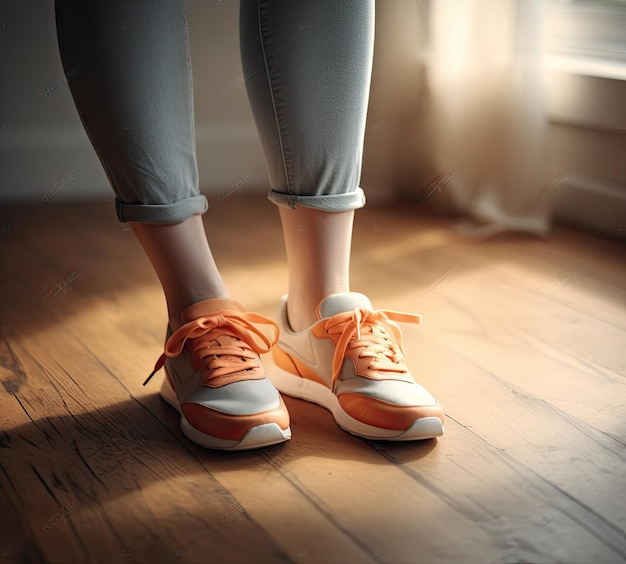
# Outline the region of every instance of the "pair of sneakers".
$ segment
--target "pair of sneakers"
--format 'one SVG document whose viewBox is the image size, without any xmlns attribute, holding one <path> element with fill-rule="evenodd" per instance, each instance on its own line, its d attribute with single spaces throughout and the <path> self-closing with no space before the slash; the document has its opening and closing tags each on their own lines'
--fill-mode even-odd
<svg viewBox="0 0 626 564">
<path fill-rule="evenodd" d="M 231 299 L 210 299 L 192 305 L 182 313 L 183 325 L 174 332 L 168 327 L 164 351 L 144 385 L 161 368 L 166 369 L 161 391 L 162 398 L 180 412 L 182 431 L 191 441 L 204 447 L 227 450 L 243 450 L 267 446 L 288 440 L 291 436 L 289 413 L 279 392 L 319 404 L 331 412 L 338 425 L 352 434 L 369 439 L 401 441 L 433 438 L 443 434 L 444 412 L 433 396 L 415 381 L 404 362 L 400 330 L 396 322 L 420 323 L 420 315 L 373 309 L 368 297 L 358 293 L 349 292 L 330 295 L 317 306 L 318 321 L 305 331 L 295 332 L 290 327 L 287 315 L 287 296 L 283 297 L 279 307 L 278 324 L 259 314 L 247 312 L 241 304 Z M 275 365 L 269 379 L 262 365 L 260 355 L 271 351 Z M 261 324 L 269 326 L 273 335 L 269 336 L 260 329 Z"/>
</svg>

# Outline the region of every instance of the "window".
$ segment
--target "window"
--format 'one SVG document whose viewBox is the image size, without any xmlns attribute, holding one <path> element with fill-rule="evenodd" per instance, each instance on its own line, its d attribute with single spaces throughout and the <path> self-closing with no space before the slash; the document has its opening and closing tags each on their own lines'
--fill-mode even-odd
<svg viewBox="0 0 626 564">
<path fill-rule="evenodd" d="M 626 0 L 545 0 L 544 39 L 546 70 L 546 96 L 549 125 L 550 158 L 554 169 L 568 172 L 555 200 L 556 217 L 622 237 L 626 234 L 626 163 L 623 157 L 626 153 L 626 29 Z"/>
</svg>

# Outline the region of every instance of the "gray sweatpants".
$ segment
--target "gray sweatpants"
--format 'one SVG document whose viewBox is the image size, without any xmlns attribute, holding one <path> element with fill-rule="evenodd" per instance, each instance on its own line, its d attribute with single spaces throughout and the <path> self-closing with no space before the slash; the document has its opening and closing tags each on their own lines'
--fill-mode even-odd
<svg viewBox="0 0 626 564">
<path fill-rule="evenodd" d="M 115 192 L 118 219 L 123 222 L 176 223 L 207 210 L 207 199 L 199 192 L 195 142 L 192 78 L 184 0 L 56 0 L 56 18 L 59 47 L 65 72 L 72 75 L 69 86 L 83 124 Z M 280 206 L 302 206 L 329 211 L 343 211 L 363 207 L 366 198 L 359 185 L 374 41 L 374 0 L 240 0 L 240 44 L 245 83 L 267 162 L 270 184 L 269 199 Z"/>
</svg>

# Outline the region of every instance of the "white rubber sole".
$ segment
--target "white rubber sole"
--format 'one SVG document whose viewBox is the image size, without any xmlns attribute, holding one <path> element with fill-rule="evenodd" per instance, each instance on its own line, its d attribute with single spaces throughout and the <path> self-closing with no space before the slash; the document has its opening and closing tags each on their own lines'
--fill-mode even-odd
<svg viewBox="0 0 626 564">
<path fill-rule="evenodd" d="M 251 428 L 241 440 L 227 440 L 205 434 L 193 427 L 186 419 L 181 409 L 175 393 L 166 378 L 164 378 L 160 392 L 162 399 L 180 413 L 180 429 L 189 440 L 198 445 L 207 448 L 232 451 L 239 450 L 247 450 L 269 446 L 289 440 L 292 436 L 290 427 L 284 430 L 275 423 L 270 423 Z"/>
<path fill-rule="evenodd" d="M 363 438 L 375 440 L 403 441 L 422 440 L 435 438 L 444 435 L 444 427 L 439 417 L 429 417 L 418 419 L 407 429 L 402 431 L 384 429 L 365 424 L 350 416 L 341 406 L 337 398 L 329 388 L 316 382 L 292 374 L 274 365 L 270 371 L 270 378 L 275 387 L 282 393 L 317 404 L 331 412 L 336 422 L 341 428 L 350 433 Z"/>
</svg>

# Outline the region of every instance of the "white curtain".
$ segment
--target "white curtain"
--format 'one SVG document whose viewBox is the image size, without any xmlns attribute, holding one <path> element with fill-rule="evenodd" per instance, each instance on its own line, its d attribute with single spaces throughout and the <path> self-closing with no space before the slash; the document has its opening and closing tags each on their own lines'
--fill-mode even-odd
<svg viewBox="0 0 626 564">
<path fill-rule="evenodd" d="M 549 228 L 549 191 L 554 189 L 547 179 L 547 149 L 542 62 L 542 0 L 431 0 L 429 7 L 427 50 L 421 57 L 425 68 L 426 109 L 421 114 L 426 120 L 420 127 L 428 142 L 419 144 L 428 154 L 418 156 L 428 160 L 435 178 L 418 189 L 418 197 L 437 209 L 462 212 L 467 220 L 458 226 L 466 235 L 482 237 L 506 230 L 526 231 L 545 236 Z"/>
</svg>

